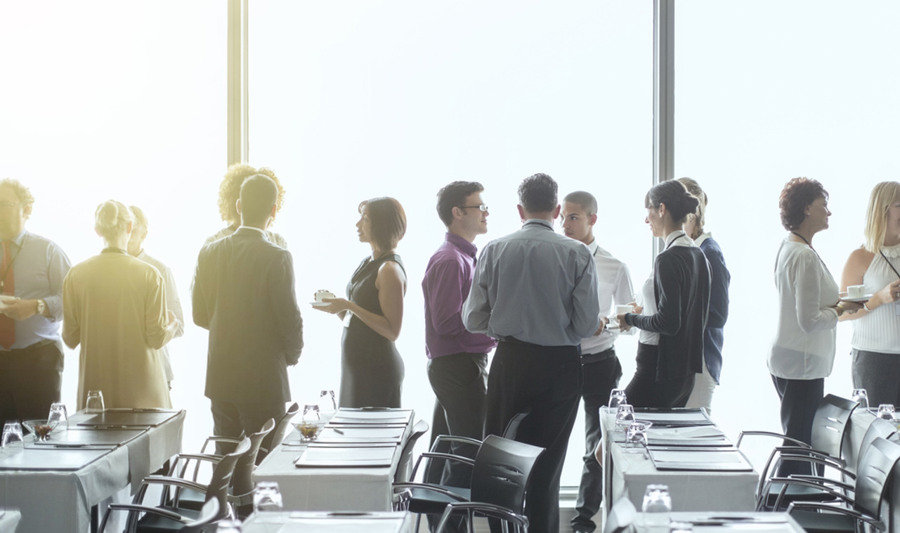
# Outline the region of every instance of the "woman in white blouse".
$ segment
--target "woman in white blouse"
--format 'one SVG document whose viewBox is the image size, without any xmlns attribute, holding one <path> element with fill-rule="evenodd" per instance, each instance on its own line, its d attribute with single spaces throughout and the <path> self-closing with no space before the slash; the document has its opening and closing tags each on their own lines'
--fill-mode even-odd
<svg viewBox="0 0 900 533">
<path fill-rule="evenodd" d="M 842 290 L 854 285 L 863 285 L 865 295 L 872 294 L 859 313 L 842 316 L 841 320 L 853 320 L 852 355 L 852 374 L 854 387 L 867 389 L 870 404 L 875 405 L 886 403 L 900 405 L 900 306 L 897 302 L 900 297 L 900 182 L 880 182 L 872 191 L 866 216 L 865 235 L 865 244 L 851 253 L 844 268 L 841 282 Z"/>
<path fill-rule="evenodd" d="M 790 232 L 779 248 L 776 259 L 774 276 L 779 298 L 779 315 L 778 328 L 768 359 L 768 367 L 781 402 L 781 418 L 784 434 L 807 443 L 811 438 L 813 416 L 824 393 L 824 378 L 831 373 L 835 352 L 835 328 L 839 318 L 844 312 L 857 310 L 859 305 L 839 300 L 838 287 L 826 266 L 812 246 L 813 237 L 819 232 L 828 228 L 828 218 L 831 214 L 827 206 L 827 193 L 818 181 L 805 178 L 794 178 L 787 183 L 781 193 L 779 201 L 782 224 Z M 787 462 L 779 472 L 783 475 L 810 471 L 803 463 Z"/>
</svg>

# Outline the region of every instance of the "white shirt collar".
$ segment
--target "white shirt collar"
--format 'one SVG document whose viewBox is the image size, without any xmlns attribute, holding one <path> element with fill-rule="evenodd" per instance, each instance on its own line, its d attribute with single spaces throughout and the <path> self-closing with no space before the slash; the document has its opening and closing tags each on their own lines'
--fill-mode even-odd
<svg viewBox="0 0 900 533">
<path fill-rule="evenodd" d="M 694 243 L 698 246 L 703 242 L 708 239 L 712 237 L 710 232 L 703 232 L 696 240 L 695 238 Z"/>
</svg>

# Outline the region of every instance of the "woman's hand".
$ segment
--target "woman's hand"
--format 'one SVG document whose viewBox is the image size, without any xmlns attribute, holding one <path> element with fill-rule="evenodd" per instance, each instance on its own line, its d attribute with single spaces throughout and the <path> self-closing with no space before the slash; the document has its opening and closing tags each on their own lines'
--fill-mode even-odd
<svg viewBox="0 0 900 533">
<path fill-rule="evenodd" d="M 842 313 L 853 314 L 862 309 L 863 304 L 841 300 L 833 307 L 837 310 L 839 318 Z"/>
<path fill-rule="evenodd" d="M 887 285 L 879 291 L 876 294 L 879 300 L 880 305 L 889 304 L 900 300 L 900 279 Z"/>
<path fill-rule="evenodd" d="M 338 314 L 348 310 L 350 306 L 350 302 L 344 298 L 323 298 L 321 303 L 327 305 L 317 305 L 313 307 L 315 309 L 332 314 Z"/>
<path fill-rule="evenodd" d="M 631 326 L 627 324 L 625 317 L 627 313 L 622 313 L 617 315 L 617 320 L 620 332 L 625 332 L 631 329 Z"/>
</svg>

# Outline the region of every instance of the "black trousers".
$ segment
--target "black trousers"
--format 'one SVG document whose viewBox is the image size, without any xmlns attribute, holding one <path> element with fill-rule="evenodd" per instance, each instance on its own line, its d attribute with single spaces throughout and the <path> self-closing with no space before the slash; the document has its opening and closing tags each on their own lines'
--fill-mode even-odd
<svg viewBox="0 0 900 533">
<path fill-rule="evenodd" d="M 687 376 L 666 378 L 661 380 L 657 380 L 658 354 L 658 346 L 639 343 L 636 359 L 636 373 L 626 388 L 626 396 L 629 403 L 636 407 L 665 408 L 684 407 L 693 389 L 695 374 L 691 373 Z"/>
<path fill-rule="evenodd" d="M 248 435 L 259 431 L 264 423 L 270 418 L 277 420 L 286 412 L 285 402 L 279 401 L 270 404 L 258 403 L 239 404 L 227 401 L 211 399 L 211 409 L 213 418 L 215 435 L 236 438 L 240 437 L 242 433 Z M 221 446 L 217 442 L 216 453 L 221 454 L 229 453 L 233 449 L 233 445 L 227 443 Z"/>
<path fill-rule="evenodd" d="M 469 437 L 481 440 L 483 434 L 484 422 L 484 412 L 488 378 L 487 365 L 487 355 L 482 353 L 458 353 L 439 357 L 429 360 L 427 370 L 429 380 L 436 397 L 431 435 L 432 445 L 436 436 L 443 434 Z M 441 479 L 429 480 L 453 486 L 468 487 L 471 474 L 471 469 L 462 465 L 447 461 Z M 453 445 L 449 451 L 456 455 L 461 455 L 474 458 L 477 447 Z"/>
<path fill-rule="evenodd" d="M 47 417 L 52 403 L 59 402 L 64 359 L 61 347 L 57 342 L 37 343 L 27 348 L 0 352 L 0 421 L 38 419 Z"/>
<path fill-rule="evenodd" d="M 602 487 L 603 480 L 601 464 L 597 460 L 594 453 L 599 442 L 602 437 L 599 413 L 600 408 L 608 403 L 610 391 L 617 387 L 622 374 L 621 365 L 613 349 L 613 347 L 599 354 L 583 355 L 581 359 L 583 409 L 585 417 L 585 454 L 583 458 L 584 464 L 575 508 L 576 514 L 570 522 L 574 531 L 592 532 L 596 528 L 592 518 L 600 509 L 603 494 Z"/>
<path fill-rule="evenodd" d="M 784 435 L 800 440 L 805 443 L 810 444 L 814 417 L 819 404 L 824 395 L 824 378 L 811 379 L 807 380 L 779 378 L 773 375 L 772 379 L 781 402 L 780 412 L 783 431 Z M 812 470 L 808 462 L 785 461 L 778 471 L 778 476 L 786 476 L 792 474 L 811 474 Z M 795 445 L 787 441 L 783 445 Z"/>
<path fill-rule="evenodd" d="M 900 407 L 900 355 L 881 353 L 852 349 L 852 375 L 854 388 L 866 388 L 868 397 L 869 406 L 874 409 L 879 405 L 887 403 L 892 404 L 896 407 Z"/>
<path fill-rule="evenodd" d="M 577 346 L 546 347 L 517 341 L 501 341 L 496 349 L 490 370 L 486 406 L 485 435 L 502 435 L 510 419 L 516 414 L 528 410 L 529 414 L 519 428 L 516 440 L 545 448 L 534 469 L 526 502 L 526 513 L 530 522 L 530 530 L 545 533 L 557 533 L 559 529 L 559 490 L 561 473 L 570 434 L 576 418 L 581 387 L 581 364 Z"/>
</svg>

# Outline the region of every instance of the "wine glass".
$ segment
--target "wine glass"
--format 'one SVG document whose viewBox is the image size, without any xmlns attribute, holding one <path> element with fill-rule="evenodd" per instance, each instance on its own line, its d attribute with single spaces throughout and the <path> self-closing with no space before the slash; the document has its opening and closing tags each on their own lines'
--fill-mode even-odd
<svg viewBox="0 0 900 533">
<path fill-rule="evenodd" d="M 68 429 L 68 422 L 67 409 L 65 404 L 61 402 L 56 402 L 51 404 L 50 411 L 48 417 L 48 423 L 62 429 Z"/>
<path fill-rule="evenodd" d="M 22 427 L 20 423 L 16 421 L 9 421 L 4 424 L 2 435 L 0 438 L 0 448 L 20 448 L 24 446 L 24 440 Z"/>
<path fill-rule="evenodd" d="M 632 405 L 628 404 L 620 404 L 617 409 L 615 420 L 615 427 L 617 431 L 622 431 L 627 426 L 633 423 L 635 418 L 634 415 L 634 409 Z"/>
<path fill-rule="evenodd" d="M 663 484 L 649 484 L 646 488 L 642 504 L 642 511 L 646 513 L 666 513 L 672 510 L 670 493 L 667 485 Z"/>
<path fill-rule="evenodd" d="M 879 404 L 876 416 L 879 418 L 885 419 L 890 421 L 894 421 L 895 408 L 893 404 Z"/>
<path fill-rule="evenodd" d="M 321 419 L 325 422 L 327 422 L 337 413 L 337 407 L 335 398 L 335 394 L 333 390 L 321 390 L 319 397 L 319 411 Z"/>
<path fill-rule="evenodd" d="M 862 407 L 865 409 L 869 409 L 869 405 L 867 391 L 865 388 L 853 388 L 851 396 L 851 400 L 858 403 Z"/>
<path fill-rule="evenodd" d="M 301 435 L 301 441 L 307 443 L 315 440 L 319 431 L 325 424 L 321 418 L 318 404 L 306 404 L 299 418 L 295 417 L 292 423 Z"/>
<path fill-rule="evenodd" d="M 254 512 L 268 511 L 280 511 L 283 506 L 283 502 L 278 483 L 274 481 L 261 481 L 256 484 L 253 498 Z"/>
<path fill-rule="evenodd" d="M 626 449 L 626 453 L 643 453 L 642 448 L 646 447 L 648 442 L 647 434 L 647 430 L 652 426 L 652 422 L 646 421 L 636 421 L 625 428 L 625 447 L 631 449 Z"/>
<path fill-rule="evenodd" d="M 98 390 L 89 390 L 86 397 L 84 412 L 89 414 L 104 413 L 105 408 L 102 391 Z"/>
<path fill-rule="evenodd" d="M 611 390 L 607 406 L 611 411 L 615 411 L 622 404 L 627 404 L 627 400 L 626 396 L 625 389 L 616 388 Z"/>
</svg>

